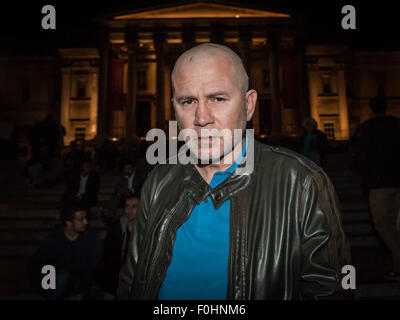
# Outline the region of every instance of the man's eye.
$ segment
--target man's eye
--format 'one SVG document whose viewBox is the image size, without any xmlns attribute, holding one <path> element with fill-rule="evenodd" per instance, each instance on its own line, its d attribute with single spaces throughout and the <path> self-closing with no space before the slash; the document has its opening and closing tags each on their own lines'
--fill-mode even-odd
<svg viewBox="0 0 400 320">
<path fill-rule="evenodd" d="M 181 103 L 184 105 L 192 104 L 194 101 L 194 99 L 188 99 L 186 100 L 185 100 Z"/>
<path fill-rule="evenodd" d="M 220 97 L 216 97 L 215 100 L 217 102 L 221 102 L 225 101 L 225 99 Z"/>
</svg>

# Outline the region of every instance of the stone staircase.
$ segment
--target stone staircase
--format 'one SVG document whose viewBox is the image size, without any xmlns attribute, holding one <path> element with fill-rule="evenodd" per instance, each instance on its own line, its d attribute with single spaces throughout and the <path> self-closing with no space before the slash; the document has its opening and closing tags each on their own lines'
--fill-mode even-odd
<svg viewBox="0 0 400 320">
<path fill-rule="evenodd" d="M 376 247 L 381 244 L 374 229 L 369 213 L 367 200 L 363 196 L 360 187 L 360 177 L 352 173 L 350 169 L 350 155 L 346 153 L 341 153 L 337 154 L 328 154 L 328 166 L 326 172 L 330 178 L 334 186 L 340 201 L 343 219 L 343 227 L 352 247 Z"/>
<path fill-rule="evenodd" d="M 333 183 L 341 204 L 343 220 L 343 227 L 351 246 L 352 256 L 352 263 L 355 267 L 356 273 L 357 288 L 354 293 L 355 298 L 360 299 L 400 299 L 400 283 L 386 281 L 383 277 L 386 272 L 390 269 L 391 258 L 389 253 L 380 240 L 377 233 L 374 228 L 369 212 L 367 199 L 363 197 L 360 187 L 360 178 L 352 173 L 350 169 L 350 165 L 351 157 L 349 153 L 338 153 L 327 155 L 328 164 L 326 171 Z"/>
<path fill-rule="evenodd" d="M 62 183 L 48 189 L 35 189 L 30 184 L 28 178 L 22 176 L 23 163 L 17 162 L 0 162 L 0 296 L 10 297 L 14 294 L 28 294 L 32 291 L 26 276 L 26 262 L 28 257 L 34 253 L 45 238 L 53 231 L 58 221 L 60 200 L 65 187 Z M 103 175 L 100 182 L 99 207 L 107 207 L 112 194 L 117 177 L 116 175 Z M 101 238 L 104 239 L 106 235 L 106 228 L 100 217 L 95 217 L 88 223 L 97 229 Z"/>
</svg>

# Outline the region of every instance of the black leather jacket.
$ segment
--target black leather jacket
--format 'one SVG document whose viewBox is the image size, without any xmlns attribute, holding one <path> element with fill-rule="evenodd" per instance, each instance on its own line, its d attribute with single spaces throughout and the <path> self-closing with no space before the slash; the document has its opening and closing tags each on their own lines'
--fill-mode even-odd
<svg viewBox="0 0 400 320">
<path fill-rule="evenodd" d="M 194 206 L 209 196 L 217 208 L 227 199 L 231 200 L 230 217 L 230 243 L 228 279 L 228 299 L 308 299 L 325 297 L 335 294 L 340 288 L 342 266 L 350 263 L 350 250 L 341 225 L 340 206 L 332 184 L 322 169 L 304 157 L 290 150 L 254 142 L 254 169 L 252 173 L 239 175 L 235 172 L 213 190 L 207 184 L 193 165 L 170 164 L 157 166 L 149 175 L 143 187 L 137 219 L 131 237 L 127 261 L 121 271 L 117 296 L 122 299 L 156 299 L 167 269 L 171 261 L 176 231 L 189 216 Z"/>
</svg>

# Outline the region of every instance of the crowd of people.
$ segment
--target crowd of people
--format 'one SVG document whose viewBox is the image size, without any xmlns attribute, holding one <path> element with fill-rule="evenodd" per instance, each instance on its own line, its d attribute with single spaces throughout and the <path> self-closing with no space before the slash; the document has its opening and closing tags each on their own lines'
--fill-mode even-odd
<svg viewBox="0 0 400 320">
<path fill-rule="evenodd" d="M 106 139 L 101 146 L 90 151 L 83 141 L 72 141 L 69 147 L 65 147 L 62 142 L 65 131 L 51 114 L 46 119 L 37 122 L 32 130 L 30 140 L 30 157 L 27 161 L 24 172 L 29 177 L 33 188 L 46 189 L 58 184 L 64 184 L 64 191 L 58 202 L 60 212 L 59 223 L 55 225 L 55 230 L 46 239 L 28 262 L 28 274 L 34 289 L 47 299 L 103 299 L 106 294 L 114 296 L 117 285 L 119 269 L 124 262 L 129 237 L 139 201 L 140 189 L 150 168 L 144 160 L 144 146 L 136 141 L 119 141 L 119 143 Z M 53 265 L 57 271 L 56 290 L 44 290 L 41 285 L 42 274 L 40 269 L 46 265 Z M 106 174 L 117 175 L 110 201 L 99 202 L 99 194 L 102 177 Z M 95 218 L 102 220 L 106 226 L 107 236 L 103 243 L 96 229 L 89 223 Z"/>
<path fill-rule="evenodd" d="M 33 287 L 46 299 L 104 299 L 105 294 L 114 297 L 117 284 L 119 270 L 125 260 L 129 237 L 139 201 L 140 190 L 149 169 L 140 158 L 135 158 L 136 153 L 129 157 L 122 158 L 117 149 L 110 150 L 111 146 L 108 142 L 103 144 L 104 148 L 93 157 L 85 151 L 84 145 L 73 141 L 69 151 L 59 158 L 64 165 L 64 175 L 59 177 L 58 181 L 65 183 L 65 188 L 60 201 L 60 223 L 55 226 L 55 230 L 43 243 L 37 251 L 30 259 L 28 265 L 28 272 Z M 110 201 L 102 202 L 98 201 L 102 175 L 108 171 L 117 176 Z M 46 265 L 53 265 L 57 271 L 56 290 L 44 290 L 41 286 L 42 275 L 41 268 Z M 98 232 L 90 223 L 95 217 L 102 220 L 106 227 L 107 235 L 104 243 L 100 239 Z M 111 154 L 113 158 L 113 165 L 111 166 Z M 47 184 L 43 188 L 51 186 Z"/>
<path fill-rule="evenodd" d="M 107 297 L 116 298 L 115 294 L 117 289 L 119 272 L 126 260 L 129 239 L 132 231 L 137 209 L 139 202 L 139 193 L 124 194 L 124 213 L 115 217 L 109 225 L 107 235 L 103 244 L 96 229 L 89 224 L 87 213 L 87 204 L 75 199 L 66 201 L 60 209 L 60 220 L 62 224 L 52 233 L 45 240 L 28 262 L 28 272 L 32 287 L 46 299 L 53 300 L 71 299 L 76 300 L 102 300 Z M 55 288 L 44 288 L 42 284 L 43 278 L 42 268 L 49 265 L 56 269 Z"/>
</svg>

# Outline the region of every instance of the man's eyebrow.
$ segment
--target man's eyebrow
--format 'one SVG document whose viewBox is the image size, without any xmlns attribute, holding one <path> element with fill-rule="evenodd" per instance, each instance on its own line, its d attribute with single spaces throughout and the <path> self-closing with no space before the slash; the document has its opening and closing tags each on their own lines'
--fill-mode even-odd
<svg viewBox="0 0 400 320">
<path fill-rule="evenodd" d="M 175 98 L 176 101 L 180 101 L 192 99 L 192 100 L 197 98 L 194 97 L 192 96 L 187 95 L 189 96 L 179 96 Z"/>
<path fill-rule="evenodd" d="M 207 94 L 207 98 L 213 98 L 219 96 L 228 96 L 228 93 L 227 93 L 223 91 L 218 91 L 216 92 L 212 92 L 214 93 Z"/>
</svg>

